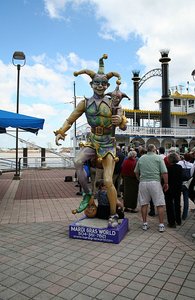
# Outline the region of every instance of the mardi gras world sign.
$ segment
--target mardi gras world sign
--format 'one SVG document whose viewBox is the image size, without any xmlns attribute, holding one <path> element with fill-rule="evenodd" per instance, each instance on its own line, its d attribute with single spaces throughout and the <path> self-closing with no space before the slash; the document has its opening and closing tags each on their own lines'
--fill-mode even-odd
<svg viewBox="0 0 195 300">
<path fill-rule="evenodd" d="M 69 236 L 70 238 L 86 240 L 102 242 L 118 244 L 124 237 L 128 231 L 129 230 L 128 219 L 126 218 L 119 220 L 119 223 L 117 227 L 112 228 L 107 226 L 107 220 L 102 220 L 95 218 L 92 219 L 85 217 L 69 225 Z"/>
</svg>

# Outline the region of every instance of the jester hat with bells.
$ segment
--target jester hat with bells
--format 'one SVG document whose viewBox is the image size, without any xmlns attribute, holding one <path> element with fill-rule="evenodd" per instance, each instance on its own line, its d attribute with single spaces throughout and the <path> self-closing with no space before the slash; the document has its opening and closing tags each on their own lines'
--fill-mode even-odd
<svg viewBox="0 0 195 300">
<path fill-rule="evenodd" d="M 106 78 L 104 79 L 108 80 L 114 76 L 118 78 L 117 82 L 116 80 L 117 85 L 120 85 L 121 82 L 120 81 L 121 77 L 120 76 L 117 72 L 110 72 L 106 74 L 104 74 L 104 62 L 103 60 L 108 58 L 108 56 L 107 54 L 103 54 L 103 55 L 99 60 L 99 69 L 97 73 L 96 73 L 93 71 L 88 69 L 84 69 L 77 72 L 74 72 L 74 76 L 77 76 L 82 74 L 86 74 L 90 76 L 92 80 L 92 82 L 90 84 L 92 83 L 94 79 L 101 78 Z M 109 82 L 108 85 L 109 87 Z"/>
</svg>

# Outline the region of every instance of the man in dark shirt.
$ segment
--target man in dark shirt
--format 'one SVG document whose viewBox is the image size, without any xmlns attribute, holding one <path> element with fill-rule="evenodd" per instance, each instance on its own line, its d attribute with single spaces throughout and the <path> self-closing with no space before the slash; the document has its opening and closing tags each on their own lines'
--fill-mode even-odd
<svg viewBox="0 0 195 300">
<path fill-rule="evenodd" d="M 120 146 L 117 146 L 116 149 L 116 155 L 118 158 L 119 159 L 118 162 L 115 163 L 115 166 L 113 176 L 113 182 L 117 191 L 117 196 L 120 197 L 121 197 L 120 184 L 121 186 L 121 167 L 125 157 L 124 153 L 122 152 Z"/>
</svg>

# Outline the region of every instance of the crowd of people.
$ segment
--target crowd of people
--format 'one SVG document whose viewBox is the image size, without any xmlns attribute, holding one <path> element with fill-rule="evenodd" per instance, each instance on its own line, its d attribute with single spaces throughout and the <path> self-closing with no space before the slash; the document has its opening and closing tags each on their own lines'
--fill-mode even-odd
<svg viewBox="0 0 195 300">
<path fill-rule="evenodd" d="M 165 147 L 156 148 L 155 144 L 149 144 L 146 150 L 142 145 L 136 148 L 128 147 L 127 153 L 118 145 L 117 150 L 118 162 L 116 162 L 113 174 L 113 180 L 117 193 L 118 198 L 117 205 L 117 210 L 121 219 L 125 213 L 137 213 L 140 207 L 143 222 L 142 229 L 146 231 L 149 227 L 147 220 L 148 216 L 158 216 L 159 222 L 158 230 L 162 233 L 165 229 L 164 218 L 165 210 L 167 217 L 167 227 L 174 228 L 181 225 L 184 220 L 188 217 L 190 199 L 194 202 L 195 162 L 195 147 L 187 153 L 180 155 L 175 148 L 170 148 L 165 155 Z M 106 219 L 109 217 L 109 202 L 106 195 L 107 191 L 103 178 L 103 173 L 100 165 L 98 162 L 91 167 L 92 175 L 97 173 L 97 177 L 93 175 L 92 188 L 94 198 L 97 199 L 98 208 L 96 217 Z M 183 175 L 188 168 L 189 178 Z"/>
</svg>

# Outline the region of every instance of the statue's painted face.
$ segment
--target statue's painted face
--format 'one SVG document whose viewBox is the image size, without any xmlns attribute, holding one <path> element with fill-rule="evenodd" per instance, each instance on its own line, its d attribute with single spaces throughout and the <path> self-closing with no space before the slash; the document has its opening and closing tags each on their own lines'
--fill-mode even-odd
<svg viewBox="0 0 195 300">
<path fill-rule="evenodd" d="M 105 91 L 109 86 L 108 80 L 106 76 L 104 75 L 97 74 L 93 79 L 91 83 L 90 83 L 92 88 L 96 94 L 100 95 L 99 96 L 103 95 Z"/>
</svg>

